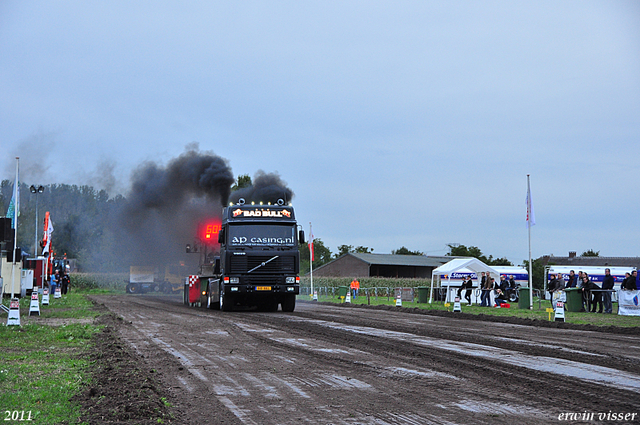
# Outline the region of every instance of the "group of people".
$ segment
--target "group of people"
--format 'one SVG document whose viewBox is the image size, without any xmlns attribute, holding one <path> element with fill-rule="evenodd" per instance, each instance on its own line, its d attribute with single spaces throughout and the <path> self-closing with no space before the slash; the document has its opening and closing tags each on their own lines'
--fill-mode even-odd
<svg viewBox="0 0 640 425">
<path fill-rule="evenodd" d="M 481 306 L 491 307 L 491 291 L 494 290 L 495 296 L 495 304 L 508 302 L 508 292 L 516 289 L 516 284 L 513 275 L 509 276 L 509 280 L 507 280 L 505 275 L 501 275 L 499 284 L 495 284 L 495 279 L 491 277 L 489 272 L 481 272 L 480 288 L 481 288 Z M 462 291 L 465 290 L 464 297 L 469 305 L 471 305 L 471 299 L 473 283 L 470 274 L 464 278 L 462 285 L 459 288 L 457 294 L 458 298 L 462 298 Z"/>
<path fill-rule="evenodd" d="M 582 311 L 596 312 L 600 313 L 611 314 L 613 310 L 611 295 L 614 289 L 615 281 L 614 277 L 610 274 L 610 269 L 606 267 L 604 279 L 601 286 L 599 286 L 591 280 L 586 272 L 580 271 L 576 277 L 575 270 L 571 270 L 567 282 L 561 273 L 555 274 L 550 274 L 550 279 L 548 289 L 552 296 L 552 305 L 554 292 L 558 294 L 566 288 L 579 288 L 582 293 Z M 637 271 L 633 271 L 625 274 L 625 278 L 621 284 L 622 290 L 637 290 Z"/>
<path fill-rule="evenodd" d="M 49 276 L 49 285 L 51 294 L 55 294 L 57 288 L 59 285 L 61 292 L 62 296 L 67 294 L 70 282 L 69 271 L 65 268 L 63 269 L 57 269 L 54 273 Z"/>
</svg>

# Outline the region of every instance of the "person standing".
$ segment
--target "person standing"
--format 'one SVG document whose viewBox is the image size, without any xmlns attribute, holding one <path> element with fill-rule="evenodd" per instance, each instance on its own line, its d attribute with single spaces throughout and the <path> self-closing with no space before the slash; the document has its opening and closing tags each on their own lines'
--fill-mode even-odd
<svg viewBox="0 0 640 425">
<path fill-rule="evenodd" d="M 588 306 L 591 306 L 586 310 L 595 313 L 597 308 L 599 305 L 598 313 L 603 313 L 602 294 L 599 290 L 601 289 L 598 285 L 593 282 L 589 280 L 588 276 L 585 274 L 583 278 L 583 290 L 588 292 Z"/>
<path fill-rule="evenodd" d="M 465 287 L 466 287 L 465 295 L 464 296 L 469 306 L 471 305 L 471 299 L 473 284 L 471 277 L 472 276 L 467 276 L 467 279 Z"/>
<path fill-rule="evenodd" d="M 575 288 L 577 285 L 577 279 L 574 270 L 570 270 L 569 276 L 566 287 L 569 288 Z"/>
<path fill-rule="evenodd" d="M 482 291 L 481 306 L 487 307 L 491 307 L 490 296 L 491 292 L 493 288 L 493 284 L 494 280 L 495 279 L 491 278 L 489 273 L 486 273 L 486 274 L 485 284 Z"/>
<path fill-rule="evenodd" d="M 602 288 L 603 292 L 602 293 L 604 308 L 604 314 L 612 314 L 612 301 L 611 299 L 612 295 L 611 291 L 613 290 L 615 285 L 615 281 L 614 277 L 610 273 L 610 269 L 606 267 L 605 272 L 605 276 L 602 283 Z"/>
</svg>

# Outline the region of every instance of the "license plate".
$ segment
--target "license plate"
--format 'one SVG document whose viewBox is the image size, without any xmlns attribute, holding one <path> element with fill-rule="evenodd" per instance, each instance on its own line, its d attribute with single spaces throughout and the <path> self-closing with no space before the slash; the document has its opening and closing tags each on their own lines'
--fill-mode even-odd
<svg viewBox="0 0 640 425">
<path fill-rule="evenodd" d="M 256 291 L 271 291 L 272 287 L 270 286 L 257 286 L 256 289 Z"/>
</svg>

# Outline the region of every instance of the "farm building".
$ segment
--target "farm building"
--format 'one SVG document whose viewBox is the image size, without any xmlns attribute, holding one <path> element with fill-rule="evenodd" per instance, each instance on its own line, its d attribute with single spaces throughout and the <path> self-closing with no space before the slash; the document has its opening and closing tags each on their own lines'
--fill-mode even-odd
<svg viewBox="0 0 640 425">
<path fill-rule="evenodd" d="M 314 276 L 346 277 L 379 277 L 402 278 L 430 278 L 433 270 L 457 257 L 442 256 L 404 255 L 380 254 L 347 253 L 328 263 L 313 270 Z"/>
</svg>

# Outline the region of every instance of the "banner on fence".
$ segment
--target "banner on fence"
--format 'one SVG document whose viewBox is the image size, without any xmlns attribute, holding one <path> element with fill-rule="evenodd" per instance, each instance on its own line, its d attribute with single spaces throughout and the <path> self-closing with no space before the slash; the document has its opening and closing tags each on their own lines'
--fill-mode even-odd
<svg viewBox="0 0 640 425">
<path fill-rule="evenodd" d="M 640 291 L 636 290 L 617 290 L 618 300 L 618 315 L 640 316 Z"/>
</svg>

